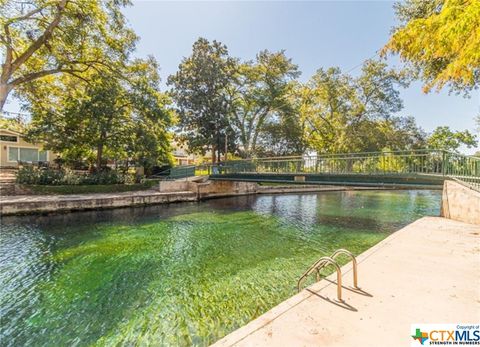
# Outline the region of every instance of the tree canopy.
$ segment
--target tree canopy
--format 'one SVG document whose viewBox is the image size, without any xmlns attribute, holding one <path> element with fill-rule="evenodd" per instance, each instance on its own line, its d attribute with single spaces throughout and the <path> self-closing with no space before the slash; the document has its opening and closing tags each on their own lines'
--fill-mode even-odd
<svg viewBox="0 0 480 347">
<path fill-rule="evenodd" d="M 460 146 L 466 146 L 467 148 L 471 148 L 477 146 L 478 142 L 475 135 L 474 135 L 467 130 L 463 131 L 453 131 L 447 126 L 439 126 L 430 134 L 427 140 L 427 144 L 429 148 L 436 149 L 446 150 L 451 151 L 457 151 Z"/>
<path fill-rule="evenodd" d="M 129 0 L 62 0 L 56 1 L 34 0 L 17 1 L 11 0 L 1 0 L 0 5 L 0 42 L 0 53 L 3 58 L 0 79 L 0 112 L 8 96 L 13 89 L 18 96 L 35 92 L 32 82 L 51 84 L 56 82 L 56 77 L 67 74 L 78 81 L 87 80 L 92 71 L 112 70 L 128 61 L 130 53 L 134 50 L 137 37 L 131 29 L 126 26 L 126 20 L 119 9 L 129 4 Z"/>
<path fill-rule="evenodd" d="M 427 92 L 434 88 L 438 90 L 447 85 L 454 91 L 466 93 L 478 87 L 480 80 L 480 0 L 435 0 L 431 1 L 415 0 L 408 0 L 396 5 L 397 16 L 401 22 L 400 26 L 394 29 L 393 34 L 383 50 L 383 55 L 389 52 L 398 54 L 424 82 L 423 90 Z"/>
<path fill-rule="evenodd" d="M 236 61 L 228 55 L 228 50 L 226 46 L 217 41 L 210 42 L 203 38 L 199 38 L 193 45 L 191 56 L 183 59 L 176 74 L 169 77 L 168 84 L 172 86 L 171 94 L 176 104 L 179 120 L 180 141 L 186 142 L 190 151 L 197 152 L 205 154 L 208 149 L 212 151 L 214 158 L 220 159 L 221 154 L 225 152 L 225 144 L 230 140 L 230 146 L 235 144 L 233 130 L 229 119 L 231 112 L 231 100 L 229 92 L 237 66 Z"/>
<path fill-rule="evenodd" d="M 89 83 L 60 95 L 53 95 L 45 100 L 32 100 L 31 109 L 33 116 L 28 136 L 45 142 L 48 148 L 76 159 L 95 157 L 97 170 L 104 165 L 103 159 L 105 155 L 110 158 L 136 161 L 144 165 L 160 162 L 168 162 L 170 153 L 169 137 L 167 131 L 172 122 L 172 114 L 167 108 L 170 99 L 158 91 L 159 78 L 154 61 L 142 61 L 138 60 L 126 70 L 127 78 L 121 79 L 112 74 L 102 73 L 91 76 Z"/>
<path fill-rule="evenodd" d="M 300 75 L 297 65 L 293 64 L 291 60 L 286 57 L 283 51 L 279 52 L 270 52 L 265 50 L 258 53 L 254 62 L 247 62 L 239 65 L 237 74 L 232 87 L 232 96 L 233 104 L 231 110 L 233 114 L 232 121 L 234 128 L 238 131 L 241 149 L 244 155 L 248 157 L 255 153 L 258 140 L 264 130 L 264 126 L 275 117 L 280 118 L 287 112 L 291 111 L 288 99 L 288 94 L 293 86 L 290 82 Z M 274 124 L 270 123 L 270 127 Z"/>
<path fill-rule="evenodd" d="M 297 90 L 299 123 L 303 125 L 304 139 L 309 148 L 326 153 L 351 152 L 369 150 L 380 150 L 386 147 L 393 149 L 405 146 L 401 139 L 387 134 L 396 131 L 405 131 L 408 127 L 412 133 L 412 140 L 420 133 L 412 121 L 393 117 L 404 107 L 399 95 L 398 87 L 406 85 L 407 81 L 404 76 L 388 68 L 385 63 L 368 59 L 363 65 L 361 75 L 356 78 L 342 72 L 339 68 L 319 69 L 306 84 L 298 86 Z"/>
</svg>

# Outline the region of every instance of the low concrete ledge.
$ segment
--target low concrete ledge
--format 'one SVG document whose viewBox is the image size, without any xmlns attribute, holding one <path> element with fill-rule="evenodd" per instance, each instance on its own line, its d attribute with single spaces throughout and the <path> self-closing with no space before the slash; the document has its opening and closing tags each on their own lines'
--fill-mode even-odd
<svg viewBox="0 0 480 347">
<path fill-rule="evenodd" d="M 0 215 L 30 214 L 98 209 L 105 209 L 155 204 L 161 204 L 174 202 L 197 201 L 197 195 L 190 191 L 181 191 L 166 193 L 162 193 L 154 191 L 144 191 L 140 192 L 132 192 L 113 194 L 91 194 L 69 195 L 45 196 L 15 196 L 4 198 L 0 201 Z"/>
<path fill-rule="evenodd" d="M 444 183 L 442 198 L 441 212 L 441 216 L 451 219 L 467 223 L 476 224 L 480 224 L 480 193 L 470 188 L 451 180 L 446 180 Z"/>
</svg>

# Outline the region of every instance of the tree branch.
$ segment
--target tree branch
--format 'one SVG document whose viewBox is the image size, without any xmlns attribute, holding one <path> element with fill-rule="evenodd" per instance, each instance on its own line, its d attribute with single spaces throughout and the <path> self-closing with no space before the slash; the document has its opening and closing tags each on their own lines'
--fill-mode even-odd
<svg viewBox="0 0 480 347">
<path fill-rule="evenodd" d="M 49 75 L 60 73 L 69 73 L 73 75 L 82 79 L 84 79 L 75 74 L 78 73 L 84 72 L 90 67 L 86 67 L 86 68 L 82 70 L 78 69 L 67 69 L 59 68 L 41 71 L 29 74 L 25 75 L 27 76 L 20 77 L 16 79 L 9 83 L 9 84 L 14 86 L 20 84 L 32 81 L 39 78 Z"/>
<path fill-rule="evenodd" d="M 20 21 L 28 19 L 34 15 L 42 11 L 45 7 L 46 6 L 43 6 L 31 11 L 23 16 L 12 18 L 7 21 L 5 25 L 7 26 L 13 23 L 13 22 Z"/>
<path fill-rule="evenodd" d="M 22 53 L 12 64 L 11 73 L 18 69 L 27 60 L 41 47 L 49 40 L 54 30 L 59 24 L 65 8 L 67 4 L 68 0 L 61 0 L 57 6 L 57 11 L 52 21 L 45 30 L 42 35 L 29 46 L 27 50 Z"/>
</svg>

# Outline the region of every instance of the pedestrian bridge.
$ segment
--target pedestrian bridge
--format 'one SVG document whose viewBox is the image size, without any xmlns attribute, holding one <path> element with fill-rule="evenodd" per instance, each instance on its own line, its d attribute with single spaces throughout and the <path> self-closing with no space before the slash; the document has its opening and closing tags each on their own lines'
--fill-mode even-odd
<svg viewBox="0 0 480 347">
<path fill-rule="evenodd" d="M 480 158 L 441 150 L 412 150 L 410 151 L 391 151 L 311 155 L 282 157 L 260 158 L 227 161 L 207 166 L 202 168 L 211 180 L 226 180 L 260 182 L 335 185 L 375 187 L 408 187 L 431 188 L 441 187 L 445 179 L 451 179 L 456 180 L 473 189 L 480 190 Z"/>
</svg>

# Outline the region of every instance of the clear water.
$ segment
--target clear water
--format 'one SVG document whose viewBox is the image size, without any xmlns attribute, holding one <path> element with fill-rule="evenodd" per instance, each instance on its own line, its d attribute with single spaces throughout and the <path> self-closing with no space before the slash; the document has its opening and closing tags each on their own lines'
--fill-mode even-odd
<svg viewBox="0 0 480 347">
<path fill-rule="evenodd" d="M 248 322 L 295 293 L 296 280 L 312 262 L 338 248 L 346 248 L 358 255 L 384 238 L 390 233 L 424 215 L 439 215 L 440 192 L 432 191 L 363 191 L 289 195 L 236 197 L 205 202 L 47 216 L 3 217 L 0 238 L 0 346 L 75 346 L 208 345 Z"/>
</svg>

